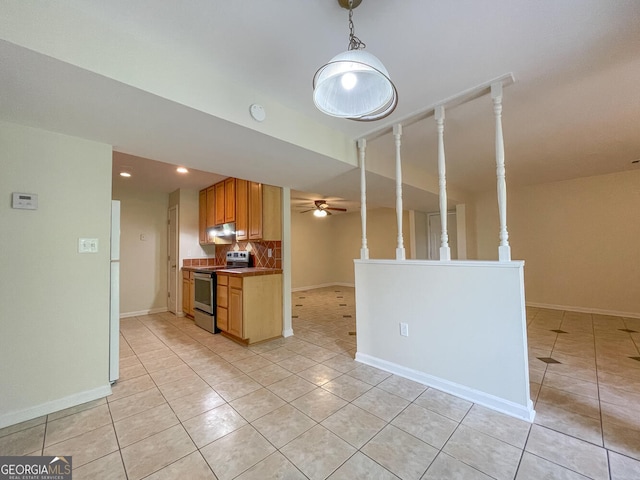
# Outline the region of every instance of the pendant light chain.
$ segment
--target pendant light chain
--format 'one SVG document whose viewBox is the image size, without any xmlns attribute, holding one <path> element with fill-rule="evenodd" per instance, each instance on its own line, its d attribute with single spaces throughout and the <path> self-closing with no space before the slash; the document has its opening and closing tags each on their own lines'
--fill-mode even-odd
<svg viewBox="0 0 640 480">
<path fill-rule="evenodd" d="M 355 36 L 354 30 L 354 26 L 352 18 L 353 16 L 353 0 L 349 0 L 349 30 L 350 28 L 349 43 L 348 50 L 358 50 L 366 48 L 366 44 L 360 40 L 357 36 Z"/>
</svg>

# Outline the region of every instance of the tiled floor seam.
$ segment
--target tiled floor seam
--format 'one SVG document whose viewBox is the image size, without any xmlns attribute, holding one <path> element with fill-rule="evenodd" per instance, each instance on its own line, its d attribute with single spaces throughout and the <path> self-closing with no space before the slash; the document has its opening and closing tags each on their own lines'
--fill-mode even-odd
<svg viewBox="0 0 640 480">
<path fill-rule="evenodd" d="M 609 458 L 609 451 L 606 447 L 605 436 L 605 429 L 603 417 L 602 403 L 601 399 L 600 390 L 600 379 L 598 373 L 598 349 L 596 341 L 596 334 L 594 322 L 593 315 L 589 314 L 589 316 L 591 323 L 591 327 L 593 338 L 595 357 L 595 368 L 596 384 L 598 395 L 598 401 L 599 415 L 601 435 L 600 435 L 602 446 L 605 450 L 607 454 L 607 461 L 609 473 L 609 477 L 611 478 L 611 468 Z"/>
</svg>

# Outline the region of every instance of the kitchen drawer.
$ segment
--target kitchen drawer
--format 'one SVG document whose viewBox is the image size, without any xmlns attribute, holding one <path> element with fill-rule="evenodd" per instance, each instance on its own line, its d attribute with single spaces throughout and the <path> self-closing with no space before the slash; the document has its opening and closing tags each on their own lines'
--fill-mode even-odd
<svg viewBox="0 0 640 480">
<path fill-rule="evenodd" d="M 228 275 L 217 275 L 217 285 L 220 286 L 226 286 L 228 285 L 229 277 Z"/>
<path fill-rule="evenodd" d="M 242 289 L 242 278 L 240 277 L 232 277 L 230 278 L 229 279 L 229 286 L 232 288 Z"/>
</svg>

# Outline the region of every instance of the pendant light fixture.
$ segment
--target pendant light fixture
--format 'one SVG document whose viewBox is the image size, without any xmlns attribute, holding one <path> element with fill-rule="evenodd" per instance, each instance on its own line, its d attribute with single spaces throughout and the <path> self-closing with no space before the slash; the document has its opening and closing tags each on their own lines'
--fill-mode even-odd
<svg viewBox="0 0 640 480">
<path fill-rule="evenodd" d="M 348 50 L 335 56 L 317 71 L 313 80 L 313 97 L 316 107 L 324 113 L 331 116 L 359 121 L 371 121 L 381 119 L 392 113 L 398 103 L 397 91 L 390 78 L 387 70 L 378 58 L 363 49 L 367 46 L 354 34 L 353 15 L 353 9 L 359 5 L 362 0 L 338 0 L 340 5 L 349 10 L 349 43 Z"/>
</svg>

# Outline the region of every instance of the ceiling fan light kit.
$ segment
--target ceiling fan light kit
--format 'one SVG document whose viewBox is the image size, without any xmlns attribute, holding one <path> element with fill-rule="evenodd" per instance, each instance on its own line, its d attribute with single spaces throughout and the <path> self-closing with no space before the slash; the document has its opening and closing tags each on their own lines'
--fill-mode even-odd
<svg viewBox="0 0 640 480">
<path fill-rule="evenodd" d="M 316 107 L 324 113 L 331 116 L 359 121 L 370 121 L 382 119 L 391 114 L 397 105 L 398 99 L 396 88 L 390 78 L 387 70 L 378 58 L 363 50 L 366 46 L 354 33 L 354 28 L 352 19 L 353 9 L 359 5 L 361 1 L 349 0 L 337 0 L 341 7 L 349 9 L 349 26 L 350 30 L 348 50 L 335 56 L 317 71 L 313 80 L 313 97 Z"/>
<path fill-rule="evenodd" d="M 342 208 L 330 207 L 326 200 L 315 200 L 312 208 L 305 210 L 299 213 L 306 213 L 313 210 L 313 215 L 320 218 L 325 217 L 328 215 L 331 215 L 331 211 L 346 212 L 347 210 L 346 208 Z"/>
</svg>

